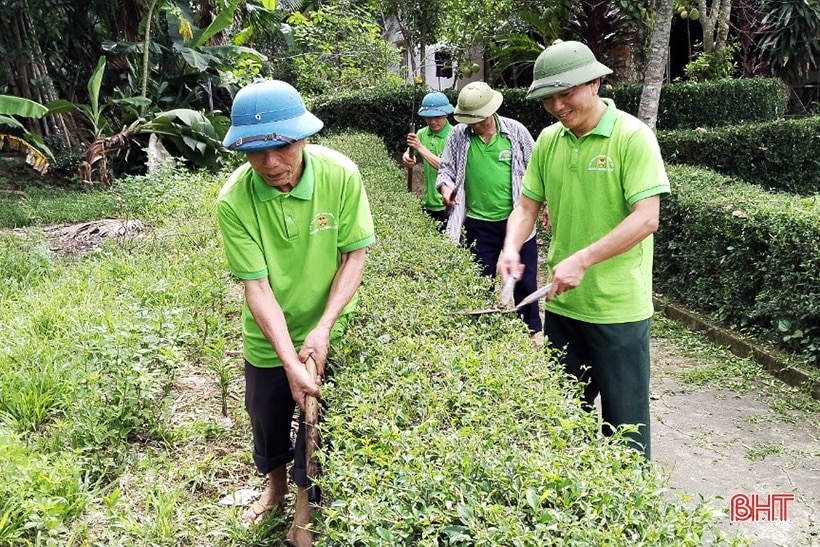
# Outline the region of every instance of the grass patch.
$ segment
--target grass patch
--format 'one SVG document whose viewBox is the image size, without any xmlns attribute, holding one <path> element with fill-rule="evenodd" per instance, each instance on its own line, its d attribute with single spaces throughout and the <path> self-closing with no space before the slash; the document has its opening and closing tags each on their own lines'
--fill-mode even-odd
<svg viewBox="0 0 820 547">
<path fill-rule="evenodd" d="M 702 333 L 689 330 L 679 322 L 665 317 L 659 312 L 653 319 L 653 337 L 669 339 L 681 354 L 690 358 L 698 364 L 696 367 L 678 372 L 678 377 L 686 384 L 697 387 L 710 385 L 727 389 L 740 394 L 753 390 L 775 411 L 782 420 L 790 422 L 807 417 L 817 424 L 816 416 L 820 413 L 820 401 L 812 397 L 808 385 L 801 388 L 792 387 L 775 378 L 753 359 L 739 357 L 732 353 L 729 348 L 717 345 L 711 341 Z"/>
</svg>

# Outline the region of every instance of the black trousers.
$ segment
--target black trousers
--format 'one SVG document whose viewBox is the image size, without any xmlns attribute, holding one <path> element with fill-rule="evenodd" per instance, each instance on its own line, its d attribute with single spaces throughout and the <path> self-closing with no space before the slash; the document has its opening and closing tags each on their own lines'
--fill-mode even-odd
<svg viewBox="0 0 820 547">
<path fill-rule="evenodd" d="M 506 234 L 506 221 L 486 221 L 474 219 L 467 217 L 464 224 L 465 232 L 465 242 L 481 266 L 483 275 L 489 277 L 495 277 L 497 264 L 503 245 Z M 518 303 L 537 289 L 537 245 L 535 237 L 524 243 L 520 251 L 520 259 L 525 268 L 522 278 L 516 283 L 514 291 L 514 302 Z M 518 313 L 533 334 L 542 330 L 542 323 L 539 311 L 539 304 L 535 302 L 525 307 Z"/>
<path fill-rule="evenodd" d="M 245 406 L 250 418 L 253 436 L 253 458 L 259 472 L 266 475 L 276 469 L 293 461 L 290 472 L 292 481 L 298 486 L 308 487 L 310 483 L 306 471 L 306 450 L 304 412 L 299 412 L 297 433 L 294 442 L 292 438 L 292 429 L 294 413 L 297 407 L 292 395 L 285 372 L 284 367 L 264 368 L 256 367 L 245 360 L 245 377 L 246 383 Z"/>
</svg>

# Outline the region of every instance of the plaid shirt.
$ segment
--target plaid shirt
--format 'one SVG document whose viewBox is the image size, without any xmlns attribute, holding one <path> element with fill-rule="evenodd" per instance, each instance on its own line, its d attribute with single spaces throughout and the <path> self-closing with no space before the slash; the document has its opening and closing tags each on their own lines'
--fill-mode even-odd
<svg viewBox="0 0 820 547">
<path fill-rule="evenodd" d="M 471 130 L 467 124 L 460 123 L 451 131 L 441 156 L 441 161 L 436 182 L 437 189 L 444 185 L 459 191 L 463 189 L 466 170 L 467 154 L 470 143 Z M 515 120 L 495 115 L 496 123 L 501 136 L 510 140 L 512 147 L 511 185 L 513 206 L 517 205 L 520 199 L 524 173 L 534 146 L 533 138 L 523 124 Z M 460 241 L 466 213 L 466 201 L 461 194 L 458 204 L 451 211 L 447 225 L 447 235 L 456 242 Z"/>
</svg>

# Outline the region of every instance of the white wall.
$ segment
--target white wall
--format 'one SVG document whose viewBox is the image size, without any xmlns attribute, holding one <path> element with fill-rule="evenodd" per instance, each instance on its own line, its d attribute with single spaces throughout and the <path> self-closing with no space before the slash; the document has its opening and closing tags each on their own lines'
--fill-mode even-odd
<svg viewBox="0 0 820 547">
<path fill-rule="evenodd" d="M 482 81 L 484 78 L 484 70 L 483 53 L 479 50 L 471 51 L 469 62 L 470 64 L 475 63 L 479 65 L 479 71 L 467 78 L 462 77 L 458 79 L 456 76 L 458 65 L 453 65 L 453 77 L 451 78 L 437 76 L 435 58 L 436 53 L 442 47 L 438 44 L 433 45 L 427 46 L 424 60 L 420 59 L 420 53 L 417 49 L 414 53 L 416 60 L 416 66 L 424 72 L 424 79 L 429 87 L 433 90 L 438 91 L 451 88 L 460 89 L 470 82 L 477 81 Z M 408 75 L 408 81 L 410 81 L 417 75 Z M 408 68 L 413 65 L 406 59 L 406 65 Z M 405 55 L 409 55 L 408 51 Z"/>
</svg>

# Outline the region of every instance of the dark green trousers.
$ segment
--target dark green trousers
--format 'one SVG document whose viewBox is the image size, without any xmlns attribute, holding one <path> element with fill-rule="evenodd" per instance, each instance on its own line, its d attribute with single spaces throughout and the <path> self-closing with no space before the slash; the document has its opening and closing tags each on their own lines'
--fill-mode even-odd
<svg viewBox="0 0 820 547">
<path fill-rule="evenodd" d="M 562 351 L 560 360 L 566 372 L 584 384 L 583 401 L 585 408 L 593 411 L 595 398 L 600 395 L 603 425 L 602 432 L 606 435 L 611 435 L 615 428 L 629 424 L 638 426 L 638 432 L 625 433 L 632 445 L 650 459 L 649 373 L 650 367 L 649 344 L 650 320 L 615 324 L 594 324 L 576 320 L 546 312 L 544 327 L 545 342 L 547 346 Z"/>
</svg>

